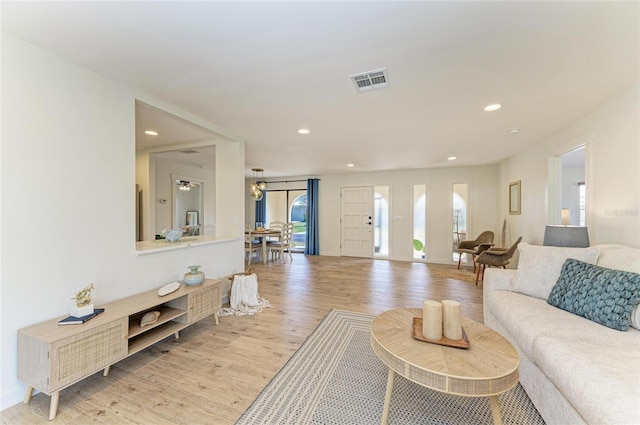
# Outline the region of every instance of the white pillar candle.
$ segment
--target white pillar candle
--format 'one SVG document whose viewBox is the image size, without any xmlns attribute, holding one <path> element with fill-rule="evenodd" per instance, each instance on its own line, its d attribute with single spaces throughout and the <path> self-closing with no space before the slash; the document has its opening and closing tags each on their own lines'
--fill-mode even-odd
<svg viewBox="0 0 640 425">
<path fill-rule="evenodd" d="M 458 340 L 462 339 L 461 309 L 461 305 L 459 302 L 451 300 L 442 300 L 443 322 L 443 332 L 445 337 L 454 340 Z"/>
<path fill-rule="evenodd" d="M 440 340 L 442 337 L 442 304 L 439 302 L 431 300 L 425 300 L 423 304 L 423 327 L 422 331 L 425 338 L 435 340 Z"/>
</svg>

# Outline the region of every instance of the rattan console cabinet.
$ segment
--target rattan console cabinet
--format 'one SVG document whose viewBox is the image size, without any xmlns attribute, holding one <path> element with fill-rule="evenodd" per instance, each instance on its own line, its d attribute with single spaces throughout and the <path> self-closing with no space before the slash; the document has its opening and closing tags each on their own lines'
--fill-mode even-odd
<svg viewBox="0 0 640 425">
<path fill-rule="evenodd" d="M 101 370 L 107 376 L 111 365 L 171 335 L 179 338 L 179 331 L 204 318 L 214 315 L 216 326 L 218 322 L 217 311 L 222 307 L 221 280 L 206 279 L 202 284 L 190 286 L 181 283 L 181 287 L 173 293 L 160 297 L 155 289 L 101 306 L 106 312 L 81 325 L 58 326 L 59 318 L 18 330 L 18 378 L 28 385 L 24 401 L 28 404 L 34 388 L 51 396 L 49 420 L 56 417 L 60 390 L 69 386 Z M 148 311 L 160 311 L 160 316 L 154 324 L 140 327 L 140 318 Z"/>
</svg>

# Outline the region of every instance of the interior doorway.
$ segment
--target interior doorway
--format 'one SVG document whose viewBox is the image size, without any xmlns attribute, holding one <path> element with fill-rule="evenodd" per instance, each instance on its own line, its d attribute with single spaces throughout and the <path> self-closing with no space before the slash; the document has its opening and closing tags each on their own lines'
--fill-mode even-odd
<svg viewBox="0 0 640 425">
<path fill-rule="evenodd" d="M 462 261 L 468 261 L 466 254 L 461 254 L 455 251 L 459 243 L 467 239 L 468 231 L 467 221 L 468 211 L 468 183 L 454 183 L 452 186 L 452 191 L 453 195 L 452 200 L 452 234 L 453 238 L 452 243 L 453 257 L 453 261 L 456 262 L 459 260 L 459 256 L 462 256 Z"/>
<path fill-rule="evenodd" d="M 586 226 L 587 216 L 587 207 L 586 164 L 586 149 L 584 145 L 555 157 L 549 158 L 548 192 L 548 224 L 567 224 L 562 222 L 561 217 L 562 209 L 569 210 L 570 221 L 568 224 Z"/>
</svg>

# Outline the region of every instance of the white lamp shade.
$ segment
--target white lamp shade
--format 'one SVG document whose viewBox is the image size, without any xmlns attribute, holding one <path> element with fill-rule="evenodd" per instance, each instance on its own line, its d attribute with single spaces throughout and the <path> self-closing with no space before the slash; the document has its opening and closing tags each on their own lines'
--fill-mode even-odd
<svg viewBox="0 0 640 425">
<path fill-rule="evenodd" d="M 573 225 L 570 214 L 570 210 L 567 208 L 563 208 L 561 211 L 561 224 L 564 225 Z"/>
</svg>

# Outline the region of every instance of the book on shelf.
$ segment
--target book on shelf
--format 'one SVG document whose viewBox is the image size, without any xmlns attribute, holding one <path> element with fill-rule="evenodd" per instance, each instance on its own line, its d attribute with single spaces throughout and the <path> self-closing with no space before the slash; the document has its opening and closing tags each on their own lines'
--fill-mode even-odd
<svg viewBox="0 0 640 425">
<path fill-rule="evenodd" d="M 93 310 L 95 311 L 90 314 L 85 316 L 79 317 L 70 316 L 58 322 L 58 326 L 71 325 L 82 324 L 104 312 L 105 308 L 98 308 Z"/>
</svg>

